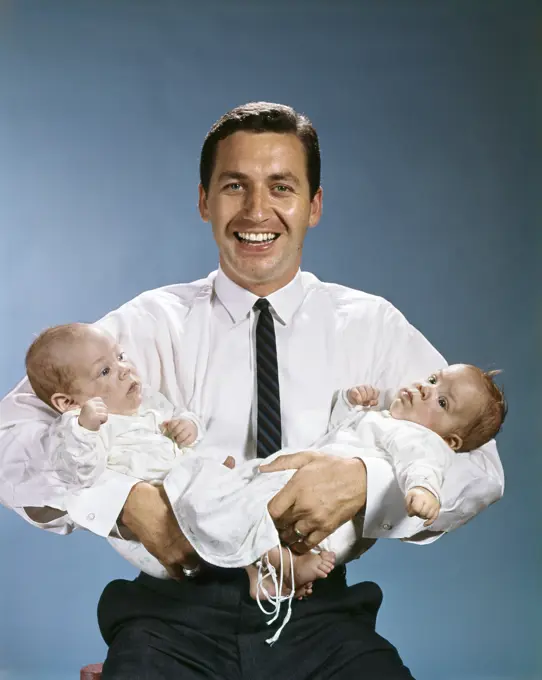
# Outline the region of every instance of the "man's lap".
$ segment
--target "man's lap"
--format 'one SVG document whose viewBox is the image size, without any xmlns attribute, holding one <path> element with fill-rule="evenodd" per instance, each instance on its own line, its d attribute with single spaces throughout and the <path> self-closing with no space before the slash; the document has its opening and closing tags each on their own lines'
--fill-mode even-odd
<svg viewBox="0 0 542 680">
<path fill-rule="evenodd" d="M 106 588 L 99 605 L 100 628 L 111 649 L 104 670 L 104 679 L 143 678 L 177 677 L 185 679 L 210 677 L 230 680 L 276 678 L 278 673 L 285 680 L 299 680 L 360 677 L 362 672 L 379 673 L 373 677 L 411 678 L 392 645 L 375 632 L 375 622 L 382 595 L 379 587 L 370 581 L 347 588 L 342 568 L 331 579 L 318 583 L 313 596 L 305 601 L 294 603 L 292 618 L 273 648 L 264 642 L 277 628 L 266 625 L 266 618 L 248 595 L 248 583 L 244 571 L 219 571 L 192 582 L 161 582 L 142 576 L 132 582 L 115 581 Z"/>
</svg>

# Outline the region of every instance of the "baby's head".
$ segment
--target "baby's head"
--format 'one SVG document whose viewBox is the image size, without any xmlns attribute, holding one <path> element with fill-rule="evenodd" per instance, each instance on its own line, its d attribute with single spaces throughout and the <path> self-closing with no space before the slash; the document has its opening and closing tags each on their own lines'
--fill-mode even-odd
<svg viewBox="0 0 542 680">
<path fill-rule="evenodd" d="M 141 402 L 141 383 L 136 371 L 110 335 L 94 326 L 81 323 L 75 323 L 50 328 L 41 333 L 31 345 L 26 356 L 26 367 L 29 381 L 38 397 L 61 413 L 80 407 L 88 400 L 95 397 L 101 398 L 111 413 L 129 415 L 136 412 Z"/>
<path fill-rule="evenodd" d="M 493 376 L 499 371 L 485 372 L 473 365 L 457 364 L 448 367 L 432 375 L 423 383 L 415 383 L 410 387 L 400 389 L 390 407 L 390 413 L 395 418 L 409 421 L 425 426 L 438 434 L 457 452 L 470 451 L 483 445 L 496 436 L 504 420 L 507 408 L 503 392 L 493 381 Z"/>
</svg>

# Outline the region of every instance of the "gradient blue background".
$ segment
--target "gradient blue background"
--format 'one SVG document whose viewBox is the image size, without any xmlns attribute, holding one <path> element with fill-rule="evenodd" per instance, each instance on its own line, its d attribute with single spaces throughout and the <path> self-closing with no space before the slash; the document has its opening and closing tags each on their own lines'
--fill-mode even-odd
<svg viewBox="0 0 542 680">
<path fill-rule="evenodd" d="M 380 294 L 394 302 L 450 360 L 501 368 L 511 408 L 499 445 L 508 480 L 504 499 L 461 530 L 427 548 L 383 541 L 349 570 L 350 580 L 375 579 L 385 591 L 378 629 L 395 643 L 418 680 L 534 680 L 542 677 L 542 665 L 536 649 L 541 637 L 540 442 L 540 213 L 541 17 L 539 3 L 515 1 L 287 2 L 224 2 L 19 0 L 0 4 L 0 393 L 6 393 L 22 375 L 25 350 L 36 332 L 53 323 L 95 319 L 145 289 L 201 277 L 215 267 L 217 257 L 209 226 L 200 222 L 196 209 L 197 167 L 201 142 L 209 127 L 224 111 L 245 101 L 263 99 L 288 103 L 310 115 L 321 136 L 325 206 L 322 222 L 308 237 L 303 266 L 321 277 Z M 101 539 L 83 532 L 65 538 L 40 532 L 0 507 L 0 679 L 76 679 L 80 665 L 102 659 L 105 651 L 94 619 L 100 591 L 111 578 L 136 575 Z"/>
</svg>

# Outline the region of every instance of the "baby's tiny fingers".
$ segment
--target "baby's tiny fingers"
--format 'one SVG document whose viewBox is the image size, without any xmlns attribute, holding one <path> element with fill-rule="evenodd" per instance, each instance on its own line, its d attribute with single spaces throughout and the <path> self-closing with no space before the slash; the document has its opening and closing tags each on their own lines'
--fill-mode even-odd
<svg viewBox="0 0 542 680">
<path fill-rule="evenodd" d="M 357 388 L 353 388 L 349 390 L 348 397 L 349 400 L 352 404 L 357 405 L 359 404 L 361 399 L 360 398 L 359 390 Z"/>
</svg>

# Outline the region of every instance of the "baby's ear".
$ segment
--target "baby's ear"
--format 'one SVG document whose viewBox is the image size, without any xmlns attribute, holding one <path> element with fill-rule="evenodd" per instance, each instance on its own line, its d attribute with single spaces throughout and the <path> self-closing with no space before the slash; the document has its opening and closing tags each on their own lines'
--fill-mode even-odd
<svg viewBox="0 0 542 680">
<path fill-rule="evenodd" d="M 446 442 L 454 451 L 458 451 L 461 447 L 463 443 L 462 439 L 459 435 L 455 434 L 451 434 L 443 438 Z"/>
<path fill-rule="evenodd" d="M 58 412 L 63 413 L 78 407 L 78 405 L 73 398 L 66 394 L 62 393 L 56 393 L 52 395 L 50 402 L 53 406 Z"/>
</svg>

